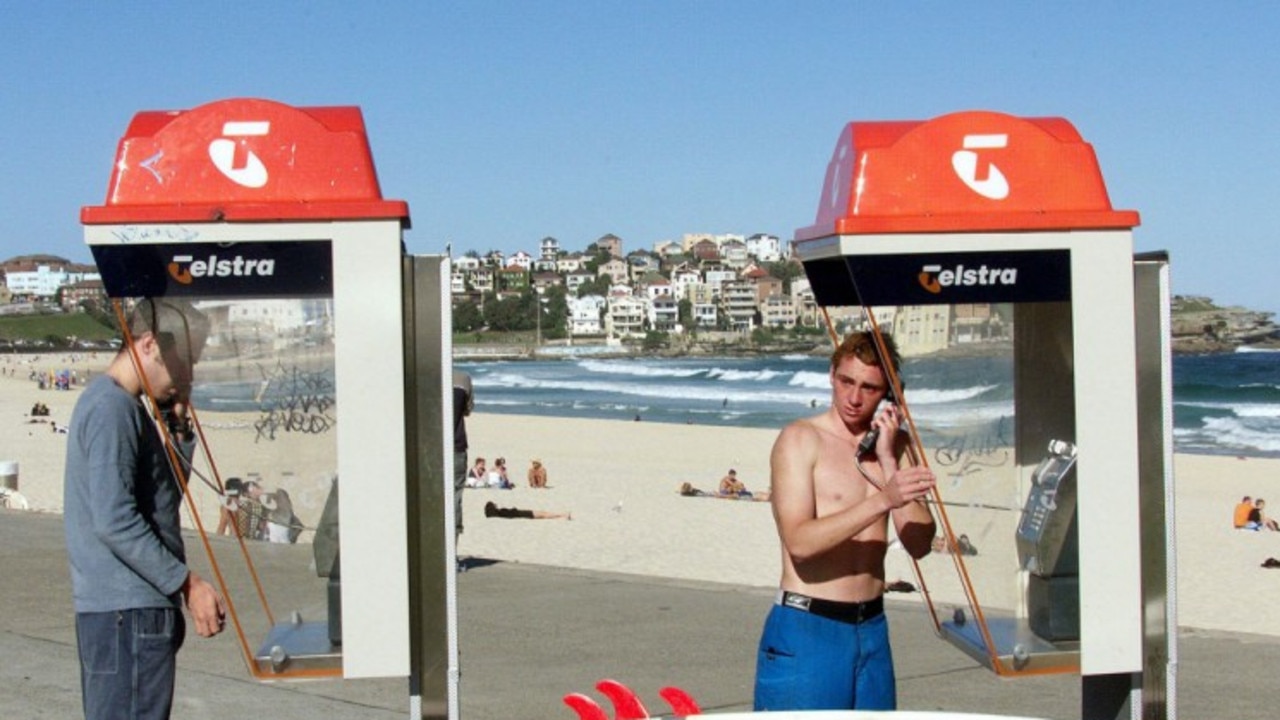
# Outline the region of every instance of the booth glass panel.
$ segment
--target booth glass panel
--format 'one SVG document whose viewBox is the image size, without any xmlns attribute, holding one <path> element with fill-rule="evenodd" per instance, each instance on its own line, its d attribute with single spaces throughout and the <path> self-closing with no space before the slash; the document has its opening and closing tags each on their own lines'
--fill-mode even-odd
<svg viewBox="0 0 1280 720">
<path fill-rule="evenodd" d="M 341 672 L 337 496 L 337 417 L 334 354 L 335 322 L 331 297 L 222 298 L 187 297 L 187 301 L 208 320 L 209 334 L 194 370 L 191 402 L 199 438 L 186 471 L 190 496 L 209 541 L 214 579 L 221 582 L 230 609 L 228 630 L 235 629 L 253 673 L 263 678 L 325 676 Z M 281 582 L 284 567 L 308 567 L 307 582 Z M 194 560 L 201 551 L 190 543 L 187 552 Z"/>
<path fill-rule="evenodd" d="M 939 528 L 933 552 L 914 566 L 909 556 L 895 545 L 886 559 L 886 583 L 915 578 L 926 588 L 941 633 L 974 657 L 1002 672 L 1056 672 L 1074 669 L 1078 662 L 1079 612 L 1075 500 L 1075 423 L 1070 302 L 990 303 L 880 307 L 869 309 L 878 329 L 893 336 L 903 356 L 902 395 L 918 444 L 914 449 L 935 472 L 939 483 L 933 509 Z"/>
</svg>

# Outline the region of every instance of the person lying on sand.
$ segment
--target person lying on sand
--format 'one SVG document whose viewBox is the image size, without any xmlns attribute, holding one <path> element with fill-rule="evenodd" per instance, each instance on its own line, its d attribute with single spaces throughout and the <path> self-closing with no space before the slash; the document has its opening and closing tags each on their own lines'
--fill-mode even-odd
<svg viewBox="0 0 1280 720">
<path fill-rule="evenodd" d="M 702 497 L 708 494 L 704 491 L 695 487 L 689 482 L 683 482 L 678 491 L 680 495 L 691 497 Z"/>
<path fill-rule="evenodd" d="M 683 482 L 678 489 L 678 493 L 682 496 L 689 497 L 709 497 L 718 499 L 739 500 L 746 500 L 760 502 L 768 502 L 770 498 L 770 492 L 766 490 L 744 495 L 733 495 L 735 494 L 724 495 L 717 493 L 713 493 L 699 489 L 688 482 Z"/>
<path fill-rule="evenodd" d="M 567 512 L 562 513 L 538 510 L 526 510 L 515 508 L 508 508 L 498 507 L 494 502 L 490 501 L 484 505 L 485 516 L 491 518 L 495 517 L 509 519 L 572 519 L 571 513 Z"/>
</svg>

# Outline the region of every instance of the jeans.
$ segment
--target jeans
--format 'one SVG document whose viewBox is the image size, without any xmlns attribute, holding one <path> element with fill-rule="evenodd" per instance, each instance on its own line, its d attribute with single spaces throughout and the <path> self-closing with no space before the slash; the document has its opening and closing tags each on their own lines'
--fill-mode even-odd
<svg viewBox="0 0 1280 720">
<path fill-rule="evenodd" d="M 185 620 L 181 610 L 176 608 L 139 608 L 99 613 L 77 613 L 76 630 L 81 667 L 82 700 L 86 720 L 164 720 L 169 718 L 173 699 L 176 670 L 176 655 L 185 638 Z"/>
<path fill-rule="evenodd" d="M 468 462 L 467 451 L 454 451 L 454 485 L 455 491 L 454 495 L 455 515 L 455 537 L 463 532 L 463 517 L 462 513 L 463 497 L 463 491 L 466 486 L 466 477 L 468 470 Z"/>
</svg>

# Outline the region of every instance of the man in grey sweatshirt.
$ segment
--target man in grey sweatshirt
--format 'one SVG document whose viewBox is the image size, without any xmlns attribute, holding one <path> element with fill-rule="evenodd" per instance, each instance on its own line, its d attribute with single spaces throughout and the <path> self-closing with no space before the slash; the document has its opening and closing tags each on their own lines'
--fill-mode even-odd
<svg viewBox="0 0 1280 720">
<path fill-rule="evenodd" d="M 179 519 L 182 491 L 172 471 L 160 428 L 152 421 L 140 399 L 145 390 L 163 410 L 175 441 L 190 441 L 185 411 L 194 367 L 207 335 L 207 320 L 187 303 L 178 300 L 146 299 L 137 304 L 128 322 L 133 353 L 127 344 L 112 361 L 105 373 L 92 379 L 77 402 L 69 426 L 64 485 L 64 520 L 73 592 L 85 717 L 92 720 L 112 718 L 168 718 L 173 699 L 176 654 L 185 636 L 184 603 L 198 634 L 208 638 L 222 631 L 225 614 L 223 602 L 215 588 L 187 567 Z"/>
</svg>

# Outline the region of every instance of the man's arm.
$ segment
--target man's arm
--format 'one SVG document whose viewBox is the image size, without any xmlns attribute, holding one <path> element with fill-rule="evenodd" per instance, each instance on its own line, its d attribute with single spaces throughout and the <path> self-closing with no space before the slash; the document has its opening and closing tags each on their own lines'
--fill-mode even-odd
<svg viewBox="0 0 1280 720">
<path fill-rule="evenodd" d="M 920 498 L 909 502 L 891 512 L 897 536 L 912 558 L 919 559 L 929 554 L 932 548 L 932 542 L 936 534 L 936 523 L 931 513 Z"/>
<path fill-rule="evenodd" d="M 188 570 L 184 561 L 168 548 L 140 513 L 133 492 L 139 443 L 137 427 L 124 425 L 99 417 L 96 413 L 88 416 L 83 426 L 84 442 L 91 475 L 89 485 L 92 531 L 117 557 L 141 577 L 166 594 L 181 591 L 201 636 L 209 637 L 221 631 L 224 611 L 221 598 L 213 587 Z"/>
<path fill-rule="evenodd" d="M 142 578 L 165 594 L 170 595 L 178 591 L 187 574 L 186 564 L 169 549 L 140 513 L 134 493 L 134 477 L 139 449 L 138 426 L 119 421 L 112 413 L 133 413 L 133 407 L 120 408 L 100 407 L 91 409 L 79 426 L 89 474 L 88 489 L 91 531 L 114 555 Z"/>
<path fill-rule="evenodd" d="M 786 427 L 776 440 L 771 456 L 771 503 L 782 543 L 787 553 L 798 563 L 810 560 L 849 540 L 866 528 L 879 521 L 891 508 L 883 493 L 872 493 L 856 504 L 837 513 L 817 518 L 814 476 L 821 449 L 821 441 L 817 430 L 803 420 Z"/>
<path fill-rule="evenodd" d="M 887 495 L 893 508 L 891 512 L 896 534 L 911 557 L 919 559 L 930 553 L 936 530 L 935 520 L 924 502 L 924 497 L 937 482 L 930 469 L 910 463 L 904 468 L 902 461 L 907 458 L 908 440 L 906 434 L 898 432 L 897 406 L 890 406 L 882 417 L 877 419 L 882 431 L 876 449 L 883 476 L 887 480 L 881 488 L 881 494 Z"/>
</svg>

